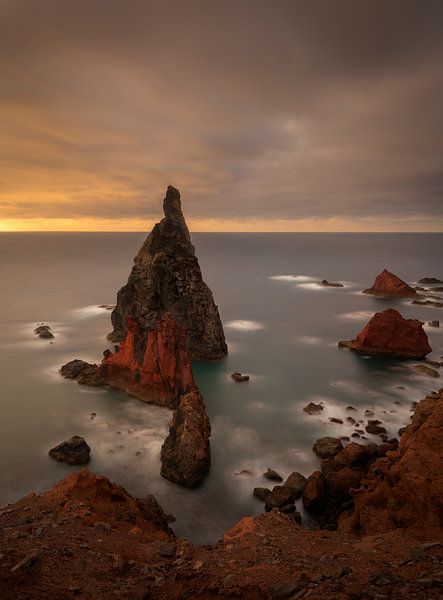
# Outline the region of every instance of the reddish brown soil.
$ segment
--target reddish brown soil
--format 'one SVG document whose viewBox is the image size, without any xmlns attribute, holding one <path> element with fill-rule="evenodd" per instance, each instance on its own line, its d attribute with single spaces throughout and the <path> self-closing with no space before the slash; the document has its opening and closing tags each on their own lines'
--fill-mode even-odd
<svg viewBox="0 0 443 600">
<path fill-rule="evenodd" d="M 418 405 L 412 424 L 402 437 L 399 449 L 374 462 L 357 495 L 354 515 L 342 518 L 338 532 L 305 529 L 283 514 L 274 511 L 255 518 L 245 517 L 214 546 L 194 547 L 184 540 L 177 540 L 167 526 L 165 515 L 152 496 L 143 501 L 133 498 L 120 487 L 86 470 L 70 476 L 41 496 L 32 494 L 0 511 L 0 598 L 7 600 L 64 600 L 75 596 L 96 600 L 118 597 L 132 599 L 161 600 L 233 598 L 252 600 L 279 598 L 326 600 L 442 599 L 443 589 L 442 502 L 443 393 L 429 395 Z"/>
</svg>

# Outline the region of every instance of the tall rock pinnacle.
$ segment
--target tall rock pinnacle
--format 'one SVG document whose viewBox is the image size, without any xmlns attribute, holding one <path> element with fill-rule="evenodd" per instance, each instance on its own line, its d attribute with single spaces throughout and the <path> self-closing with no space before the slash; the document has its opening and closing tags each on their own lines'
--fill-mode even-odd
<svg viewBox="0 0 443 600">
<path fill-rule="evenodd" d="M 111 341 L 122 341 L 127 334 L 126 315 L 136 319 L 140 328 L 147 331 L 156 328 L 156 324 L 167 311 L 177 323 L 186 328 L 186 348 L 192 359 L 220 359 L 226 355 L 227 349 L 222 324 L 211 291 L 203 281 L 201 271 L 182 211 L 179 191 L 169 185 L 163 204 L 165 217 L 151 231 L 134 260 L 134 265 L 127 283 L 118 293 L 116 307 L 111 316 L 113 330 L 108 337 Z"/>
<path fill-rule="evenodd" d="M 227 349 L 221 320 L 210 289 L 204 282 L 181 208 L 180 193 L 170 185 L 163 203 L 164 218 L 154 226 L 135 258 L 127 284 L 117 294 L 117 304 L 111 316 L 113 331 L 108 335 L 108 339 L 119 343 L 114 352 L 106 349 L 101 365 L 92 365 L 78 359 L 69 362 L 59 370 L 62 375 L 86 385 L 105 385 L 120 389 L 140 399 L 173 409 L 174 415 L 161 454 L 163 476 L 175 482 L 191 487 L 200 483 L 210 469 L 210 438 L 211 430 L 203 399 L 194 381 L 192 369 L 192 359 L 220 359 L 226 355 Z"/>
</svg>

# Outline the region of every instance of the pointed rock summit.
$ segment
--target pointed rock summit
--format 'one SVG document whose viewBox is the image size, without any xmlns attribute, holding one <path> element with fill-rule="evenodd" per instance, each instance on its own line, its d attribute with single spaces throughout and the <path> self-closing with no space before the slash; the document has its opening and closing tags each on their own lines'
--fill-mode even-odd
<svg viewBox="0 0 443 600">
<path fill-rule="evenodd" d="M 373 285 L 370 288 L 363 290 L 363 293 L 370 294 L 378 296 L 398 298 L 416 296 L 418 295 L 415 289 L 410 286 L 396 275 L 385 269 L 376 277 Z"/>
<path fill-rule="evenodd" d="M 210 450 L 209 439 L 211 430 L 203 399 L 195 383 L 192 371 L 192 359 L 221 359 L 228 353 L 221 320 L 210 289 L 204 282 L 181 208 L 180 195 L 177 189 L 169 185 L 163 205 L 165 218 L 156 224 L 137 254 L 127 284 L 118 291 L 116 306 L 111 315 L 113 330 L 108 336 L 109 341 L 119 342 L 113 352 L 105 350 L 101 365 L 92 365 L 78 359 L 69 362 L 59 370 L 62 375 L 87 385 L 107 385 L 124 391 L 140 399 L 173 409 L 174 413 L 169 432 L 162 451 L 162 474 L 173 481 L 192 487 L 201 481 L 210 468 Z"/>
<path fill-rule="evenodd" d="M 164 217 L 161 222 L 156 224 L 142 246 L 134 260 L 134 264 L 127 283 L 118 293 L 116 306 L 111 316 L 113 330 L 108 336 L 108 340 L 121 342 L 128 333 L 128 323 L 126 318 L 136 319 L 139 328 L 144 333 L 153 330 L 166 313 L 181 327 L 186 328 L 186 348 L 192 359 L 209 360 L 222 358 L 228 353 L 221 320 L 210 289 L 203 281 L 201 271 L 182 211 L 179 191 L 170 185 L 163 203 Z"/>
<path fill-rule="evenodd" d="M 400 358 L 413 358 L 418 359 L 423 358 L 432 350 L 429 344 L 427 336 L 423 329 L 423 322 L 415 319 L 405 319 L 397 310 L 390 308 L 380 312 L 376 313 L 354 340 L 340 341 L 338 345 L 362 354 L 376 355 Z"/>
</svg>

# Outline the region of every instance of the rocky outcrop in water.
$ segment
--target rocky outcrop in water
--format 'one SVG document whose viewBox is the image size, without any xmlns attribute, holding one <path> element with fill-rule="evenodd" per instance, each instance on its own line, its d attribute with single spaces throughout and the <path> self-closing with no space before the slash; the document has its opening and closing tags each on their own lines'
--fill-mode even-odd
<svg viewBox="0 0 443 600">
<path fill-rule="evenodd" d="M 354 340 L 340 341 L 338 345 L 362 354 L 402 358 L 423 358 L 432 350 L 429 344 L 427 336 L 423 329 L 423 322 L 415 319 L 406 319 L 396 310 L 390 308 L 375 314 Z"/>
<path fill-rule="evenodd" d="M 394 274 L 384 269 L 376 278 L 373 285 L 369 288 L 364 290 L 363 293 L 370 294 L 378 296 L 398 298 L 401 297 L 417 297 L 417 291 L 397 276 Z"/>
<path fill-rule="evenodd" d="M 185 540 L 175 538 L 167 523 L 167 516 L 152 495 L 141 500 L 131 497 L 123 488 L 85 469 L 64 479 L 43 495 L 30 494 L 0 511 L 0 598 L 50 599 L 58 600 L 78 596 L 98 600 L 113 597 L 179 600 L 186 598 L 242 598 L 250 600 L 297 598 L 345 599 L 370 598 L 436 600 L 441 597 L 443 550 L 441 531 L 443 520 L 443 391 L 421 400 L 397 450 L 395 444 L 369 445 L 350 444 L 331 459 L 322 461 L 321 469 L 310 477 L 303 491 L 303 502 L 323 529 L 313 530 L 298 526 L 297 512 L 285 514 L 294 504 L 278 506 L 295 492 L 283 488 L 293 486 L 292 476 L 281 486 L 276 486 L 274 497 L 277 509 L 256 517 L 244 517 L 213 546 L 194 546 Z M 270 490 L 256 488 L 255 495 L 264 501 L 272 494 Z"/>
<path fill-rule="evenodd" d="M 186 329 L 186 348 L 192 359 L 206 360 L 221 359 L 228 353 L 221 320 L 210 289 L 203 281 L 201 271 L 182 211 L 179 191 L 169 185 L 163 205 L 165 218 L 155 225 L 134 260 L 134 264 L 127 283 L 118 293 L 116 306 L 111 316 L 113 330 L 108 337 L 111 341 L 122 342 L 129 331 L 128 318 L 136 320 L 142 334 L 154 330 L 167 312 L 180 328 Z"/>
<path fill-rule="evenodd" d="M 127 283 L 118 293 L 116 306 L 111 316 L 114 329 L 108 336 L 110 340 L 119 342 L 114 351 L 106 350 L 101 364 L 95 365 L 76 359 L 63 366 L 60 371 L 63 376 L 87 385 L 110 385 L 142 400 L 175 409 L 169 434 L 162 449 L 162 474 L 173 481 L 191 486 L 197 485 L 210 468 L 210 450 L 209 445 L 210 427 L 202 397 L 195 384 L 192 369 L 192 359 L 221 359 L 227 352 L 222 324 L 211 291 L 203 281 L 200 268 L 181 209 L 180 193 L 170 185 L 163 204 L 165 218 L 153 228 L 134 260 L 134 264 Z"/>
<path fill-rule="evenodd" d="M 89 462 L 90 458 L 90 448 L 83 437 L 79 436 L 73 436 L 68 440 L 61 443 L 49 450 L 49 455 L 60 462 L 65 462 L 68 464 L 85 464 Z"/>
<path fill-rule="evenodd" d="M 211 464 L 209 439 L 211 431 L 210 423 L 205 411 L 205 407 L 202 396 L 196 387 L 181 397 L 179 406 L 174 412 L 168 435 L 161 449 L 161 457 L 162 463 L 161 474 L 169 480 L 189 487 L 193 487 L 200 483 L 208 472 Z"/>
</svg>

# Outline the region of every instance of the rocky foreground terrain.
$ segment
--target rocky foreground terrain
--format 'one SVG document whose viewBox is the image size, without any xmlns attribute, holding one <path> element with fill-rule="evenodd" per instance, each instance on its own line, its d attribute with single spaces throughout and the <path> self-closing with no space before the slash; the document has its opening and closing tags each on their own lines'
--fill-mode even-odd
<svg viewBox="0 0 443 600">
<path fill-rule="evenodd" d="M 31 494 L 0 511 L 0 597 L 6 599 L 36 599 L 60 600 L 76 596 L 91 599 L 121 598 L 155 600 L 231 598 L 258 599 L 308 598 L 315 599 L 442 599 L 443 592 L 443 389 L 419 402 L 411 423 L 402 436 L 399 447 L 374 461 L 357 489 L 349 490 L 354 502 L 340 514 L 337 531 L 308 530 L 283 513 L 273 510 L 258 517 L 244 517 L 214 546 L 194 547 L 185 540 L 177 539 L 168 525 L 168 519 L 152 495 L 140 500 L 133 498 L 122 488 L 85 469 L 64 479 L 48 492 L 40 496 Z"/>
</svg>

